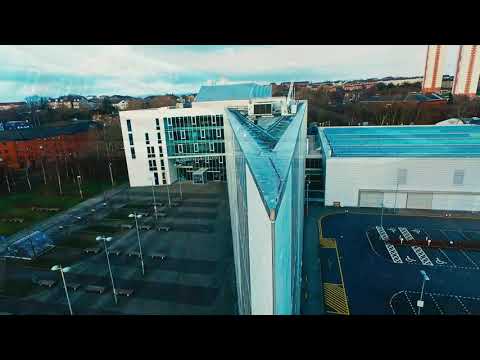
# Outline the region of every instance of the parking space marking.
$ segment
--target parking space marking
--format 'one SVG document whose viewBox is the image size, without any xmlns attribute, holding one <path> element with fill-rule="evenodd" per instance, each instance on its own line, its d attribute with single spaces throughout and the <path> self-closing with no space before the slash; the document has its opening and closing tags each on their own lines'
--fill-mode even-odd
<svg viewBox="0 0 480 360">
<path fill-rule="evenodd" d="M 325 304 L 329 307 L 335 311 L 335 314 L 349 315 L 349 311 L 348 304 L 342 284 L 324 283 L 324 290 Z"/>
<path fill-rule="evenodd" d="M 471 315 L 471 313 L 467 307 L 465 305 L 460 299 L 458 296 L 454 296 L 458 301 L 461 305 L 464 310 L 467 314 Z"/>
<path fill-rule="evenodd" d="M 409 297 L 407 293 L 407 291 L 404 291 L 405 296 L 412 310 L 413 314 L 417 315 L 415 314 L 417 314 L 413 305 L 410 298 Z"/>
<path fill-rule="evenodd" d="M 477 270 L 480 269 L 478 265 L 470 258 L 465 251 L 461 249 L 460 252 L 475 266 Z"/>
<path fill-rule="evenodd" d="M 435 298 L 432 294 L 429 294 L 433 301 L 437 309 L 440 313 L 442 315 L 444 315 L 444 313 L 442 309 L 440 307 Z"/>
<path fill-rule="evenodd" d="M 438 250 L 442 253 L 453 266 L 453 267 L 457 267 L 456 265 L 448 256 L 443 250 L 439 248 Z M 441 265 L 436 265 L 439 266 Z"/>
<path fill-rule="evenodd" d="M 394 245 L 387 243 L 385 243 L 386 248 L 393 262 L 398 264 L 403 263 L 402 259 L 401 259 L 399 254 L 397 250 Z"/>
<path fill-rule="evenodd" d="M 324 248 L 336 248 L 336 240 L 333 238 L 321 238 L 320 241 L 320 246 Z"/>
</svg>

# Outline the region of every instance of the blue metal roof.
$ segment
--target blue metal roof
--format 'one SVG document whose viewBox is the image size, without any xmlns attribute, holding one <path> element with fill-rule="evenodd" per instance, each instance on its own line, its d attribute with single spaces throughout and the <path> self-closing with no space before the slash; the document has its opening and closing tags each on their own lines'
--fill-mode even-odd
<svg viewBox="0 0 480 360">
<path fill-rule="evenodd" d="M 305 105 L 300 103 L 298 107 L 296 115 L 290 116 L 284 116 L 276 120 L 266 129 L 254 124 L 237 111 L 233 110 L 227 110 L 230 124 L 251 171 L 267 209 L 271 213 L 276 213 L 281 198 L 287 181 L 288 172 L 299 137 L 302 123 L 305 113 Z"/>
<path fill-rule="evenodd" d="M 243 100 L 248 100 L 252 98 L 272 97 L 272 89 L 271 85 L 258 85 L 254 83 L 246 83 L 242 84 L 221 85 L 209 86 L 203 86 L 201 87 L 196 99 L 197 102 L 212 101 Z"/>
<path fill-rule="evenodd" d="M 443 126 L 393 126 L 371 127 L 342 127 L 320 128 L 321 132 L 326 136 L 322 137 L 322 146 L 327 149 L 326 153 L 334 157 L 480 157 L 480 127 L 471 125 Z"/>
</svg>

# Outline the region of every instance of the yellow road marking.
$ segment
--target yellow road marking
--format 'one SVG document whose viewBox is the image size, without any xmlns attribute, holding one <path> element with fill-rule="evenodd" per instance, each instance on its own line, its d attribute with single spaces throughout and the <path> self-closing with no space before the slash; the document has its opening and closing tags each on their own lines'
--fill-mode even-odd
<svg viewBox="0 0 480 360">
<path fill-rule="evenodd" d="M 324 283 L 324 290 L 325 304 L 335 312 L 329 311 L 327 312 L 338 314 L 349 315 L 349 311 L 348 304 L 345 294 L 344 288 L 342 284 Z"/>
</svg>

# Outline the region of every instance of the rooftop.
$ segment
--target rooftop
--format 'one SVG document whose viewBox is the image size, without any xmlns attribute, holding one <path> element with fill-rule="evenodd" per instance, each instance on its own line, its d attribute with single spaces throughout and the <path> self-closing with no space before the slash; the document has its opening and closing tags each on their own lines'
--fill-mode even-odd
<svg viewBox="0 0 480 360">
<path fill-rule="evenodd" d="M 468 125 L 448 126 L 440 126 L 436 125 L 430 126 L 418 125 L 416 126 L 383 126 L 361 127 L 339 127 L 319 128 L 322 145 L 327 156 L 336 157 L 480 157 L 480 127 Z"/>
<path fill-rule="evenodd" d="M 238 111 L 229 109 L 227 111 L 234 135 L 245 156 L 246 161 L 254 177 L 265 205 L 270 215 L 274 218 L 287 181 L 288 170 L 292 160 L 305 111 L 305 104 L 299 103 L 296 115 L 283 116 L 269 119 L 266 121 L 258 121 L 262 126 L 256 125 Z"/>
<path fill-rule="evenodd" d="M 84 132 L 88 130 L 96 124 L 95 122 L 86 120 L 84 121 L 77 121 L 74 123 L 66 126 L 56 127 L 39 127 L 0 132 L 0 141 L 17 141 L 30 140 L 40 138 L 46 138 L 63 135 L 69 135 L 81 132 Z"/>
<path fill-rule="evenodd" d="M 220 85 L 208 86 L 203 86 L 201 87 L 196 99 L 197 102 L 216 101 L 239 100 L 248 100 L 253 98 L 272 97 L 272 85 L 258 85 L 254 83 L 245 83 L 243 84 Z"/>
</svg>

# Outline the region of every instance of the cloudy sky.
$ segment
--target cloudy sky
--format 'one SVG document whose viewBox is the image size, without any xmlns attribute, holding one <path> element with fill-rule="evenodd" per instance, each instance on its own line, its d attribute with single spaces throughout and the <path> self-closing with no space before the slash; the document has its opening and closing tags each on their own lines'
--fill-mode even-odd
<svg viewBox="0 0 480 360">
<path fill-rule="evenodd" d="M 379 46 L 344 45 L 338 46 L 131 46 L 124 45 L 108 46 L 19 46 L 0 46 L 0 101 L 19 101 L 33 94 L 53 97 L 70 93 L 86 95 L 117 94 L 139 96 L 155 94 L 196 92 L 200 86 L 214 82 L 221 83 L 249 81 L 260 82 L 342 80 L 390 76 L 412 76 L 423 75 L 426 45 L 402 46 L 397 45 Z M 444 73 L 453 74 L 457 46 L 449 46 Z"/>
</svg>

